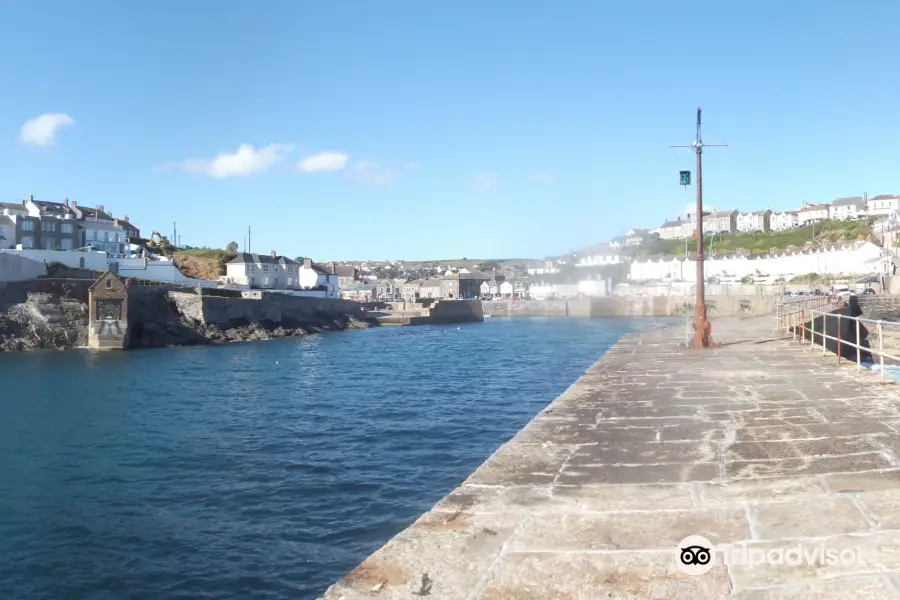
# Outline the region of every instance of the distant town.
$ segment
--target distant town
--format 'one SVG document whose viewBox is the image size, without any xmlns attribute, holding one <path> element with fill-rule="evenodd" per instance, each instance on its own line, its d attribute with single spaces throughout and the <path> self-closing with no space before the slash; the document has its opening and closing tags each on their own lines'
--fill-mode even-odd
<svg viewBox="0 0 900 600">
<path fill-rule="evenodd" d="M 183 247 L 156 231 L 146 236 L 127 216 L 117 217 L 103 205 L 92 207 L 73 201 L 44 201 L 30 197 L 17 203 L 0 203 L 0 281 L 22 280 L 62 268 L 100 272 L 111 269 L 122 277 L 165 284 L 279 291 L 295 295 L 365 301 L 415 301 L 425 299 L 539 299 L 611 295 L 619 285 L 694 283 L 696 250 L 696 216 L 689 214 L 665 220 L 656 228 L 634 228 L 623 235 L 583 250 L 541 259 L 467 259 L 432 261 L 395 261 L 319 262 L 304 256 L 287 257 L 274 251 L 252 252 L 233 241 L 221 249 Z M 895 272 L 895 232 L 900 230 L 900 195 L 840 198 L 828 204 L 806 204 L 793 211 L 716 211 L 703 214 L 707 281 L 719 283 L 770 284 L 819 277 L 855 278 Z"/>
</svg>

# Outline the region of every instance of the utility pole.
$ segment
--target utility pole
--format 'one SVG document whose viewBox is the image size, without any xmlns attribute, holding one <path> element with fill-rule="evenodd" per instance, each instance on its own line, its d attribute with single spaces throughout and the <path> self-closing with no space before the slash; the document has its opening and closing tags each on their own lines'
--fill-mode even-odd
<svg viewBox="0 0 900 600">
<path fill-rule="evenodd" d="M 171 242 L 173 246 L 177 246 L 177 227 L 175 222 L 173 220 L 173 233 L 172 242 Z"/>
<path fill-rule="evenodd" d="M 250 253 L 251 251 L 250 247 L 251 239 L 251 229 L 249 225 L 248 226 L 247 245 L 247 252 Z"/>
<path fill-rule="evenodd" d="M 697 108 L 696 136 L 695 141 L 690 145 L 674 145 L 669 147 L 678 148 L 690 148 L 695 151 L 697 158 L 697 167 L 696 232 L 697 238 L 696 279 L 695 326 L 693 344 L 693 349 L 708 348 L 710 344 L 710 329 L 707 317 L 707 307 L 705 301 L 705 289 L 703 235 L 702 157 L 703 147 L 727 147 L 727 144 L 703 144 L 701 134 L 701 108 Z M 684 176 L 682 172 L 682 184 L 684 184 Z"/>
</svg>

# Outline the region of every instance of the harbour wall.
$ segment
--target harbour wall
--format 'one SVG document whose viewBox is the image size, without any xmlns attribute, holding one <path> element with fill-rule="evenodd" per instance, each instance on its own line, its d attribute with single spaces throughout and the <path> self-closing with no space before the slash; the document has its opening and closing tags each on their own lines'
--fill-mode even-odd
<svg viewBox="0 0 900 600">
<path fill-rule="evenodd" d="M 679 316 L 693 311 L 693 298 L 686 300 L 681 296 L 615 296 L 613 297 L 519 301 L 487 301 L 483 303 L 485 313 L 493 317 L 506 316 L 548 316 L 589 318 L 634 316 L 657 317 Z M 708 308 L 710 315 L 731 316 L 743 315 L 747 316 L 772 314 L 779 297 L 775 296 L 706 296 Z"/>
</svg>

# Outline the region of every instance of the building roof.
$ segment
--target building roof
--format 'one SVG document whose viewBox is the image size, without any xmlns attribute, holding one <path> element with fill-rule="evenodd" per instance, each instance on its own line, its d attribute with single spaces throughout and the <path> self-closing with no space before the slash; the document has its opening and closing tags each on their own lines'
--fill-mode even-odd
<svg viewBox="0 0 900 600">
<path fill-rule="evenodd" d="M 835 199 L 832 203 L 835 206 L 840 206 L 855 205 L 860 206 L 865 203 L 862 197 L 850 197 L 846 198 Z"/>
<path fill-rule="evenodd" d="M 829 204 L 807 204 L 797 212 L 825 210 L 829 208 Z"/>
<path fill-rule="evenodd" d="M 480 271 L 464 269 L 462 271 L 446 275 L 441 279 L 450 280 L 463 280 L 467 279 L 472 280 L 489 280 L 490 276 L 486 275 Z"/>
<path fill-rule="evenodd" d="M 440 279 L 429 279 L 422 281 L 420 287 L 440 287 L 441 283 Z"/>
<path fill-rule="evenodd" d="M 270 255 L 262 255 L 254 253 L 240 253 L 226 264 L 270 264 L 293 265 L 300 264 L 296 261 L 284 256 L 278 256 L 274 257 Z"/>
<path fill-rule="evenodd" d="M 689 221 L 683 221 L 679 219 L 675 221 L 665 221 L 659 228 L 670 228 L 679 227 L 683 225 Z"/>
<path fill-rule="evenodd" d="M 342 292 L 357 291 L 376 291 L 376 284 L 368 284 L 358 283 L 356 284 L 352 284 L 342 288 L 341 290 Z"/>
<path fill-rule="evenodd" d="M 776 211 L 772 214 L 780 214 L 793 215 L 797 215 L 799 211 L 794 211 L 789 210 L 785 211 Z"/>
<path fill-rule="evenodd" d="M 881 194 L 869 199 L 869 201 L 878 200 L 882 200 L 893 199 L 898 198 L 898 196 L 891 194 Z"/>
<path fill-rule="evenodd" d="M 358 270 L 356 267 L 345 265 L 335 266 L 336 274 L 340 277 L 349 277 L 354 278 L 358 275 Z"/>
<path fill-rule="evenodd" d="M 710 213 L 705 213 L 704 217 L 705 216 L 709 216 L 714 218 L 719 217 L 727 217 L 739 212 L 735 209 L 730 209 L 732 210 L 717 211 Z"/>
<path fill-rule="evenodd" d="M 0 210 L 5 209 L 27 212 L 27 209 L 24 204 L 20 203 L 8 203 L 0 202 Z"/>
</svg>

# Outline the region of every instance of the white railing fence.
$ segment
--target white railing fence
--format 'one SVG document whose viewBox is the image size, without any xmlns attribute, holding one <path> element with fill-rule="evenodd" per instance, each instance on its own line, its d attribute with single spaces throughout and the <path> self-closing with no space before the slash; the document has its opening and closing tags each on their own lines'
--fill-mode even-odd
<svg viewBox="0 0 900 600">
<path fill-rule="evenodd" d="M 900 365 L 900 351 L 896 347 L 896 342 L 900 342 L 900 322 L 848 316 L 830 311 L 846 306 L 845 300 L 824 296 L 784 301 L 776 305 L 776 332 L 789 335 L 812 351 L 821 349 L 823 357 L 829 352 L 828 341 L 834 342 L 838 363 L 843 359 L 856 362 L 858 371 L 862 369 L 864 363 L 879 364 L 880 382 L 885 383 L 885 359 L 891 364 Z M 860 338 L 863 331 L 867 332 L 865 342 Z M 828 329 L 836 330 L 836 335 L 828 335 Z M 856 335 L 844 335 L 845 329 Z"/>
</svg>

